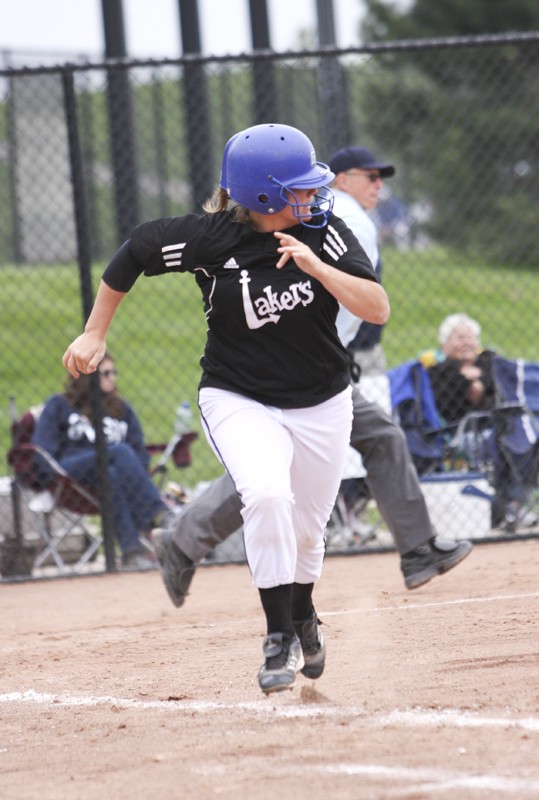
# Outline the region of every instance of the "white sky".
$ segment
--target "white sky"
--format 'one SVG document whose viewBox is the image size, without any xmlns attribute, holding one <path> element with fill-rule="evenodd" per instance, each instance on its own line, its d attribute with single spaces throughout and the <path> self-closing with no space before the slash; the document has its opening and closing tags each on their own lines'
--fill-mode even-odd
<svg viewBox="0 0 539 800">
<path fill-rule="evenodd" d="M 81 55 L 99 59 L 103 57 L 103 33 L 101 0 L 0 0 L 0 51 L 16 51 L 50 53 L 69 56 Z M 123 7 L 128 56 L 136 58 L 177 57 L 181 55 L 178 0 L 123 0 Z M 203 53 L 210 55 L 235 54 L 251 50 L 248 0 L 199 0 L 199 12 Z M 297 48 L 298 34 L 301 29 L 316 27 L 316 0 L 268 0 L 272 49 L 279 51 Z M 335 20 L 338 46 L 345 47 L 359 44 L 358 25 L 363 6 L 363 0 L 334 0 Z M 20 66 L 21 60 L 17 56 L 16 63 Z"/>
</svg>

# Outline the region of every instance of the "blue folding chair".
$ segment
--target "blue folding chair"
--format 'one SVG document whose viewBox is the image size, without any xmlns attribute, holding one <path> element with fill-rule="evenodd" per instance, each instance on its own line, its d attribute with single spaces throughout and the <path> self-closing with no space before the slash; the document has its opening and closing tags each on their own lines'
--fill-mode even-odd
<svg viewBox="0 0 539 800">
<path fill-rule="evenodd" d="M 493 360 L 494 375 L 497 393 L 497 400 L 499 404 L 512 404 L 519 405 L 535 418 L 539 417 L 539 363 L 527 362 L 521 359 L 511 360 L 496 355 Z"/>
<path fill-rule="evenodd" d="M 535 507 L 539 502 L 537 491 L 539 467 L 539 364 L 507 359 L 497 356 L 493 359 L 493 373 L 496 395 L 495 408 L 491 411 L 470 412 L 458 425 L 447 426 L 438 414 L 427 371 L 420 361 L 409 361 L 388 371 L 392 412 L 404 431 L 411 454 L 422 482 L 448 485 L 455 480 L 462 487 L 460 493 L 465 496 L 480 498 L 491 504 L 491 522 L 493 527 L 503 526 L 508 533 L 537 523 Z"/>
<path fill-rule="evenodd" d="M 407 362 L 387 371 L 392 411 L 394 417 L 404 431 L 411 455 L 419 475 L 443 471 L 446 452 L 447 428 L 441 425 L 427 371 L 421 362 L 416 360 Z"/>
<path fill-rule="evenodd" d="M 506 502 L 506 521 L 508 529 L 515 530 L 520 527 L 530 527 L 538 522 L 537 506 L 538 500 L 537 493 L 539 469 L 539 364 L 518 359 L 513 360 L 497 356 L 493 360 L 493 373 L 496 395 L 496 406 L 493 412 L 493 444 L 495 449 L 493 483 Z"/>
<path fill-rule="evenodd" d="M 402 428 L 421 482 L 433 524 L 440 534 L 460 538 L 483 536 L 491 529 L 492 511 L 495 495 L 490 486 L 485 462 L 470 458 L 468 452 L 459 452 L 456 445 L 457 424 L 445 424 L 439 415 L 427 370 L 419 360 L 412 360 L 387 371 L 393 416 Z"/>
</svg>

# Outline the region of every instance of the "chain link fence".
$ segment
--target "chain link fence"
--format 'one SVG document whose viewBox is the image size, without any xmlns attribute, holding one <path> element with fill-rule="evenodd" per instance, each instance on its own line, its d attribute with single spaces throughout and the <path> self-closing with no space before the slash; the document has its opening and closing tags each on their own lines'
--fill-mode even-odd
<svg viewBox="0 0 539 800">
<path fill-rule="evenodd" d="M 396 166 L 396 175 L 385 183 L 376 215 L 382 245 L 383 281 L 392 302 L 392 316 L 383 333 L 383 345 L 389 368 L 423 355 L 438 359 L 437 329 L 445 315 L 462 311 L 481 322 L 482 344 L 509 358 L 537 359 L 537 296 L 539 292 L 539 256 L 537 247 L 539 142 L 538 127 L 539 34 L 385 43 L 347 51 L 333 49 L 281 54 L 262 52 L 234 57 L 186 57 L 178 60 L 112 62 L 0 70 L 0 338 L 1 346 L 0 449 L 7 454 L 11 444 L 11 420 L 63 390 L 65 375 L 60 360 L 67 344 L 80 332 L 102 272 L 109 258 L 141 220 L 196 211 L 218 181 L 223 144 L 238 130 L 260 122 L 276 121 L 299 127 L 310 136 L 322 161 L 343 145 L 361 144 Z M 205 320 L 196 284 L 185 276 L 171 276 L 158 281 L 140 280 L 126 299 L 109 335 L 109 348 L 116 361 L 118 387 L 137 411 L 147 442 L 165 445 L 173 438 L 176 409 L 185 400 L 195 409 L 200 360 L 205 338 Z M 195 414 L 192 428 L 201 435 L 190 445 L 191 458 L 178 467 L 172 458 L 167 462 L 166 483 L 193 494 L 222 471 L 205 440 Z M 440 528 L 450 525 L 470 529 L 470 507 L 455 495 L 446 512 L 437 515 Z M 383 528 L 369 504 L 353 546 L 392 542 L 375 536 Z M 472 531 L 488 535 L 488 502 L 482 500 Z M 1 535 L 10 536 L 13 526 L 10 499 L 4 496 Z M 434 514 L 443 494 L 436 490 L 432 505 Z"/>
</svg>

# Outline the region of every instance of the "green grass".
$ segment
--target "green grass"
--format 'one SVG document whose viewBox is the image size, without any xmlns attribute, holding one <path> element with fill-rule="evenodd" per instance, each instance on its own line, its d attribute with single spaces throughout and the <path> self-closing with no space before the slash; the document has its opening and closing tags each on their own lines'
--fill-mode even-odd
<svg viewBox="0 0 539 800">
<path fill-rule="evenodd" d="M 466 261 L 436 247 L 423 252 L 403 252 L 384 247 L 384 284 L 391 299 L 392 315 L 384 333 L 383 343 L 390 367 L 416 356 L 423 350 L 436 347 L 437 327 L 446 314 L 464 310 L 482 323 L 484 346 L 491 346 L 508 356 L 537 360 L 535 299 L 539 294 L 539 272 L 532 270 L 504 268 Z M 206 327 L 199 290 L 191 275 L 175 275 L 151 279 L 141 278 L 123 302 L 112 325 L 107 345 L 118 361 L 120 390 L 138 411 L 148 441 L 167 441 L 171 434 L 176 406 L 186 398 L 195 406 Z M 19 412 L 61 390 L 66 374 L 60 361 L 65 348 L 83 327 L 77 265 L 0 267 L 0 390 L 0 449 L 6 453 L 9 445 L 9 396 L 14 396 Z M 193 466 L 172 472 L 170 477 L 191 486 L 219 475 L 221 468 L 205 440 L 195 412 L 196 428 L 201 435 L 193 447 Z M 104 265 L 94 266 L 94 286 L 98 281 Z"/>
<path fill-rule="evenodd" d="M 167 442 L 172 433 L 175 409 L 184 399 L 190 400 L 195 410 L 195 428 L 201 432 L 196 411 L 197 388 L 200 372 L 199 360 L 203 351 L 206 326 L 198 287 L 189 276 L 170 275 L 159 279 L 141 279 L 123 302 L 108 336 L 108 347 L 117 359 L 120 389 L 139 414 L 148 442 Z M 66 346 L 82 331 L 82 315 L 77 268 L 70 266 L 6 268 L 0 270 L 0 291 L 2 298 L 0 313 L 0 343 L 3 355 L 0 365 L 0 447 L 5 453 L 9 445 L 9 397 L 14 396 L 19 413 L 62 389 L 66 374 L 61 362 Z M 173 471 L 171 478 L 192 485 L 220 474 L 220 467 L 202 435 L 192 448 L 193 462 L 191 467 Z M 101 265 L 93 270 L 96 287 L 102 270 Z"/>
<path fill-rule="evenodd" d="M 392 310 L 390 320 L 384 332 L 383 342 L 390 367 L 416 356 L 424 350 L 437 347 L 437 330 L 443 318 L 450 313 L 464 312 L 478 320 L 482 327 L 482 343 L 484 347 L 490 347 L 510 358 L 520 357 L 534 361 L 539 360 L 537 345 L 537 300 L 539 289 L 539 270 L 498 266 L 463 259 L 434 246 L 425 252 L 403 252 L 385 248 L 383 282 L 389 296 Z"/>
</svg>

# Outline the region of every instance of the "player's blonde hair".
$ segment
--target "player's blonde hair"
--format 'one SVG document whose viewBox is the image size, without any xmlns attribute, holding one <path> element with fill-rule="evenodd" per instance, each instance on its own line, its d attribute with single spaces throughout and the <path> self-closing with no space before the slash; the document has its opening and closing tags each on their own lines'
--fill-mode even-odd
<svg viewBox="0 0 539 800">
<path fill-rule="evenodd" d="M 242 206 L 234 204 L 227 192 L 221 187 L 216 187 L 212 195 L 204 203 L 202 207 L 205 212 L 210 213 L 216 213 L 228 210 L 232 206 L 235 220 L 239 222 L 249 223 L 250 219 L 249 210 Z"/>
</svg>

